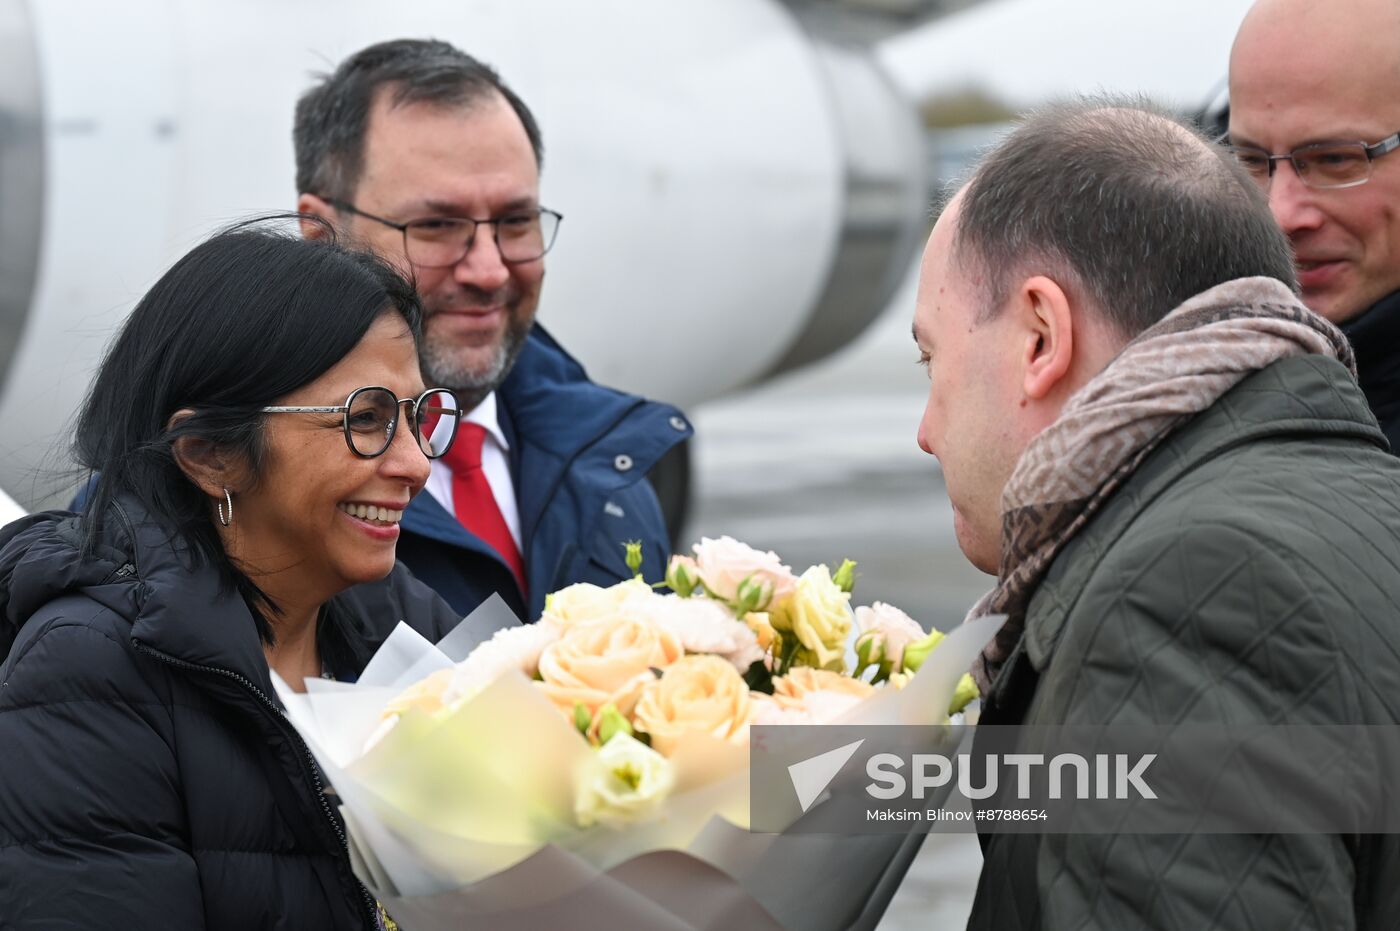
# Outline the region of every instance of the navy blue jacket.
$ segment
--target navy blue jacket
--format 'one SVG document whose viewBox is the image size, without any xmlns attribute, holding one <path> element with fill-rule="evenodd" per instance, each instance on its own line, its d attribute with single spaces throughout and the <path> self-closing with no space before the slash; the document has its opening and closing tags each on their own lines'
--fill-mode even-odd
<svg viewBox="0 0 1400 931">
<path fill-rule="evenodd" d="M 479 538 L 469 532 L 428 493 L 419 494 L 405 512 L 397 557 L 464 616 L 497 591 L 526 622 L 541 615 L 545 594 L 574 582 L 590 582 L 605 586 L 632 577 L 624 561 L 624 542 L 642 540 L 646 578 L 659 581 L 669 557 L 669 540 L 657 498 L 644 477 L 665 452 L 692 434 L 690 425 L 677 409 L 591 383 L 581 365 L 536 325 L 497 395 L 499 420 L 510 445 L 510 465 L 518 505 L 529 594 L 526 604 L 507 565 Z"/>
<path fill-rule="evenodd" d="M 1376 303 L 1363 314 L 1341 325 L 1341 329 L 1351 343 L 1355 352 L 1359 383 L 1370 407 L 1387 438 L 1393 453 L 1400 455 L 1400 292 L 1394 292 Z"/>
<path fill-rule="evenodd" d="M 376 928 L 373 902 L 351 872 L 341 823 L 305 745 L 281 713 L 251 612 L 210 567 L 192 568 L 182 547 L 132 499 L 121 500 L 95 553 L 81 552 L 76 516 L 63 512 L 38 513 L 0 529 L 0 813 L 0 929 L 21 928 L 337 931 Z M 359 675 L 365 659 L 399 619 L 436 640 L 458 617 L 400 566 L 363 601 L 341 594 L 328 604 L 317 632 L 322 654 L 338 679 Z"/>
</svg>

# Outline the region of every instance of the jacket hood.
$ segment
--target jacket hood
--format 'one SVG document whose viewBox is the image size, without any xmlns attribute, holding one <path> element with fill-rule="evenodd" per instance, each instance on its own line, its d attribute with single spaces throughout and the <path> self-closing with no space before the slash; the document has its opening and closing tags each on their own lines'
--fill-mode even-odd
<svg viewBox="0 0 1400 931">
<path fill-rule="evenodd" d="M 129 563 L 119 548 L 107 544 L 99 545 L 96 552 L 85 557 L 80 550 L 79 515 L 66 511 L 46 511 L 27 516 L 0 528 L 0 658 L 6 653 L 24 623 L 48 602 L 67 594 L 84 593 L 128 618 L 134 618 L 134 604 L 129 597 L 129 586 L 113 585 L 121 576 L 122 567 Z"/>
<path fill-rule="evenodd" d="M 21 628 L 48 603 L 67 595 L 82 595 L 131 623 L 131 640 L 185 663 L 236 671 L 270 692 L 271 686 L 262 649 L 250 611 L 241 598 L 229 591 L 213 567 L 194 568 L 194 561 L 181 540 L 151 516 L 137 500 L 122 495 L 113 504 L 93 553 L 82 552 L 79 515 L 62 511 L 44 512 L 17 521 L 0 530 L 0 655 L 7 654 Z"/>
</svg>

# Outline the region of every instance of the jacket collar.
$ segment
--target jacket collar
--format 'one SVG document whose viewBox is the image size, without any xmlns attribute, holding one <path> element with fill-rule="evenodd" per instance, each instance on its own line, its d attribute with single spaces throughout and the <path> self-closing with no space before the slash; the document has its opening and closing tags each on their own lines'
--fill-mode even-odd
<svg viewBox="0 0 1400 931">
<path fill-rule="evenodd" d="M 510 458 L 525 551 L 529 550 L 534 531 L 564 477 L 583 453 L 598 450 L 606 440 L 617 439 L 633 462 L 625 473 L 609 467 L 589 471 L 591 482 L 602 493 L 636 483 L 669 448 L 692 434 L 688 424 L 682 429 L 665 425 L 670 421 L 684 423 L 678 409 L 590 382 L 584 368 L 538 323 L 532 329 L 509 375 L 497 391 L 499 425 L 510 446 Z M 405 529 L 440 541 L 486 553 L 491 552 L 464 529 L 440 506 L 420 494 L 405 514 Z M 615 453 L 606 454 L 609 464 Z"/>
<path fill-rule="evenodd" d="M 274 693 L 266 659 L 252 614 L 240 595 L 226 587 L 217 570 L 210 566 L 196 566 L 193 556 L 181 539 L 151 518 L 140 503 L 130 498 L 119 498 L 115 506 L 126 525 L 135 572 L 137 617 L 133 618 L 132 640 L 171 659 L 195 666 L 229 671 L 248 679 L 270 697 Z"/>
<path fill-rule="evenodd" d="M 1065 620 L 1101 559 L 1134 521 L 1150 505 L 1185 474 L 1235 447 L 1271 437 L 1300 434 L 1355 439 L 1385 448 L 1384 436 L 1374 423 L 1364 397 L 1343 366 L 1333 359 L 1312 355 L 1282 359 L 1240 382 L 1209 408 L 1168 437 L 1057 559 L 1034 595 L 1026 620 L 1026 633 L 992 689 L 1000 704 L 1015 705 L 1022 685 L 1014 681 L 1029 666 L 1037 672 L 1046 666 L 1057 644 Z"/>
<path fill-rule="evenodd" d="M 1357 361 L 1359 383 L 1374 413 L 1383 425 L 1393 425 L 1400 417 L 1400 292 L 1395 292 L 1382 299 L 1360 316 L 1344 323 L 1341 328 L 1353 347 Z"/>
<path fill-rule="evenodd" d="M 600 386 L 590 381 L 582 365 L 563 349 L 546 330 L 536 323 L 498 393 L 513 431 L 518 436 L 528 437 L 533 445 L 563 459 L 570 459 L 581 449 L 616 424 L 631 410 L 645 402 L 639 397 Z"/>
</svg>

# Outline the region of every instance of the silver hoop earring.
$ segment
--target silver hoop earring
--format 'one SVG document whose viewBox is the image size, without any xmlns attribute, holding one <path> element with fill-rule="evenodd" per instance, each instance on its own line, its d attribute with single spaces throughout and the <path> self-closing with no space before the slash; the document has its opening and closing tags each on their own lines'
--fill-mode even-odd
<svg viewBox="0 0 1400 931">
<path fill-rule="evenodd" d="M 223 490 L 228 507 L 227 514 L 225 514 L 223 502 L 216 505 L 218 513 L 219 520 L 222 526 L 229 527 L 233 519 L 233 506 L 230 493 L 226 486 Z"/>
</svg>

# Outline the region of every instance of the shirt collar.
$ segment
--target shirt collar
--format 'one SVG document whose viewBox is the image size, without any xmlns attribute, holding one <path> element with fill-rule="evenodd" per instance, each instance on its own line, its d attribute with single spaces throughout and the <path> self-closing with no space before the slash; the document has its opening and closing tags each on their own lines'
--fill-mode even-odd
<svg viewBox="0 0 1400 931">
<path fill-rule="evenodd" d="M 509 452 L 510 446 L 500 425 L 496 392 L 492 391 L 474 408 L 462 417 L 464 421 L 478 424 L 489 434 L 503 451 Z"/>
</svg>

